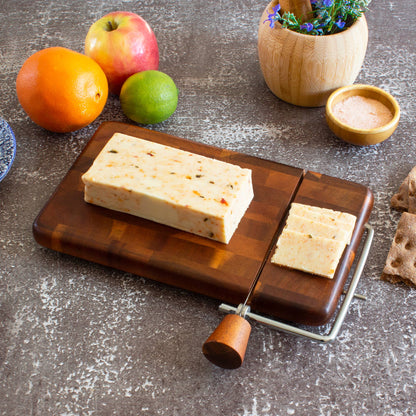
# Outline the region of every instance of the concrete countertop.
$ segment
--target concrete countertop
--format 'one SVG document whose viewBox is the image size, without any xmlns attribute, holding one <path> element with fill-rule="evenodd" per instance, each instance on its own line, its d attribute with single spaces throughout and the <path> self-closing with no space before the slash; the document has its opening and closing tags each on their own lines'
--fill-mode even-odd
<svg viewBox="0 0 416 416">
<path fill-rule="evenodd" d="M 411 20 L 415 8 L 411 0 L 398 2 L 374 1 L 368 14 L 369 43 L 365 62 L 357 81 L 387 89 L 399 102 L 402 113 L 398 129 L 388 141 L 376 146 L 356 147 L 337 140 L 326 125 L 323 108 L 298 108 L 276 98 L 264 84 L 257 57 L 257 28 L 267 2 L 237 0 L 233 2 L 176 1 L 172 2 L 104 1 L 83 0 L 44 2 L 37 0 L 0 1 L 0 114 L 13 128 L 18 146 L 15 162 L 0 186 L 0 415 L 8 415 L 280 415 L 416 415 L 416 289 L 380 281 L 380 275 L 401 213 L 391 210 L 388 202 L 416 161 L 414 123 L 416 115 L 416 30 Z M 110 96 L 102 114 L 90 126 L 69 134 L 52 134 L 32 124 L 18 103 L 15 90 L 15 77 L 26 58 L 36 51 L 49 46 L 63 46 L 82 52 L 88 27 L 105 13 L 116 10 L 134 11 L 144 17 L 154 29 L 160 48 L 160 68 L 174 79 L 180 91 L 179 107 L 171 118 L 151 129 L 357 182 L 371 188 L 375 199 L 370 221 L 375 228 L 375 238 L 358 290 L 368 301 L 354 299 L 338 338 L 331 344 L 322 344 L 279 332 L 254 322 L 244 366 L 232 371 L 214 367 L 201 353 L 202 344 L 222 318 L 217 301 L 39 247 L 33 238 L 31 228 L 34 219 L 99 125 L 106 120 L 127 122 L 116 97 Z"/>
</svg>

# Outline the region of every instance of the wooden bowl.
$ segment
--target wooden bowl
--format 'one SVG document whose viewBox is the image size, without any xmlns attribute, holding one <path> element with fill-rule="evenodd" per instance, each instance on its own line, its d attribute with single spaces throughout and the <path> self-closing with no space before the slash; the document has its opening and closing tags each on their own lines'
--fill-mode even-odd
<svg viewBox="0 0 416 416">
<path fill-rule="evenodd" d="M 328 99 L 326 106 L 326 119 L 329 126 L 333 133 L 338 137 L 349 143 L 362 146 L 378 144 L 390 137 L 395 130 L 398 124 L 400 116 L 400 108 L 394 97 L 382 89 L 372 86 L 359 84 L 347 86 L 338 89 L 332 93 Z M 334 106 L 346 99 L 355 96 L 359 96 L 376 100 L 380 102 L 390 110 L 392 114 L 392 119 L 388 122 L 380 127 L 365 129 L 353 127 L 339 120 L 334 113 Z"/>
<path fill-rule="evenodd" d="M 350 27 L 345 31 L 335 34 L 323 36 L 317 36 L 298 33 L 282 27 L 278 21 L 272 29 L 267 21 L 268 13 L 272 13 L 272 8 L 278 4 L 279 0 L 272 0 L 261 15 L 258 32 L 258 54 L 261 70 L 265 81 L 270 90 L 279 98 L 286 102 L 300 106 L 309 107 L 315 107 L 324 106 L 330 94 L 338 88 L 348 85 L 353 84 L 361 69 L 366 53 L 368 38 L 368 28 L 364 14 Z"/>
</svg>

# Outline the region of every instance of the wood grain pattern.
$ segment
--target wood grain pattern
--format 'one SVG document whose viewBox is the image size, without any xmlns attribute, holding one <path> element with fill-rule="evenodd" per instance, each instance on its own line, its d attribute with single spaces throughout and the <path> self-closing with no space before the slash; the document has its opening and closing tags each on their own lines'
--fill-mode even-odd
<svg viewBox="0 0 416 416">
<path fill-rule="evenodd" d="M 373 205 L 373 195 L 366 187 L 347 181 L 311 172 L 307 172 L 297 192 L 294 202 L 338 210 L 356 215 L 357 220 L 350 245 L 346 247 L 333 279 L 328 279 L 278 266 L 270 262 L 271 252 L 258 281 L 249 303 L 253 310 L 266 313 L 289 321 L 311 325 L 321 325 L 327 322 L 334 313 L 354 259 L 363 234 L 364 226 L 368 219 Z M 280 232 L 285 223 L 285 219 L 280 226 Z"/>
<path fill-rule="evenodd" d="M 263 263 L 278 226 L 293 195 L 303 175 L 303 170 L 198 143 L 138 127 L 121 123 L 107 122 L 99 128 L 34 222 L 33 229 L 35 239 L 42 245 L 52 249 L 199 293 L 237 304 L 243 302 Z M 232 239 L 227 245 L 133 216 L 85 203 L 83 199 L 83 185 L 80 177 L 89 167 L 106 142 L 116 131 L 218 159 L 252 169 L 255 194 L 254 198 Z"/>
<path fill-rule="evenodd" d="M 358 75 L 365 57 L 368 39 L 368 29 L 364 15 L 348 29 L 335 35 L 319 36 L 305 35 L 283 28 L 277 21 L 273 29 L 266 21 L 274 6 L 280 2 L 273 0 L 266 8 L 260 20 L 258 32 L 258 52 L 261 69 L 266 83 L 270 89 L 276 96 L 285 101 L 296 105 L 310 107 L 323 106 L 331 93 L 338 88 L 353 83 Z"/>
<path fill-rule="evenodd" d="M 101 125 L 35 220 L 33 226 L 34 237 L 38 243 L 48 248 L 215 298 L 233 304 L 243 303 L 258 276 L 258 281 L 250 301 L 252 310 L 297 322 L 317 325 L 326 321 L 333 312 L 346 279 L 372 206 L 372 194 L 366 187 L 347 181 L 310 172 L 306 173 L 300 169 L 187 140 L 123 123 L 108 122 Z M 212 157 L 252 169 L 253 177 L 254 199 L 229 244 L 224 244 L 130 215 L 85 203 L 83 199 L 83 184 L 80 178 L 115 131 Z M 341 210 L 357 215 L 358 220 L 351 244 L 346 251 L 333 280 L 316 277 L 301 272 L 286 270 L 270 263 L 270 256 L 293 198 L 298 202 Z"/>
<path fill-rule="evenodd" d="M 312 8 L 310 0 L 280 0 L 279 2 L 281 6 L 280 14 L 282 15 L 286 12 L 292 12 L 296 17 L 301 19 L 304 22 L 312 17 Z"/>
</svg>

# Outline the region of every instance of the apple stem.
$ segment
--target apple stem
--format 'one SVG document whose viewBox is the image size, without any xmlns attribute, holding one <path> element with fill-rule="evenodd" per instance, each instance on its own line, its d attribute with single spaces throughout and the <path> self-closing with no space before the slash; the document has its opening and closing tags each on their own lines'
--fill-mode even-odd
<svg viewBox="0 0 416 416">
<path fill-rule="evenodd" d="M 107 23 L 107 31 L 112 31 L 117 29 L 117 25 L 114 21 L 110 21 L 110 19 Z"/>
</svg>

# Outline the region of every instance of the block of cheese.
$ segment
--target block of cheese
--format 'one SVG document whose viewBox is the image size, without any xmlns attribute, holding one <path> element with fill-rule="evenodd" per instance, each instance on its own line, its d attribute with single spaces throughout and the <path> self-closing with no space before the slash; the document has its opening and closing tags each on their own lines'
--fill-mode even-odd
<svg viewBox="0 0 416 416">
<path fill-rule="evenodd" d="M 333 226 L 341 230 L 345 230 L 348 236 L 347 243 L 348 245 L 350 242 L 355 225 L 356 219 L 354 215 L 340 211 L 336 211 L 329 209 L 312 206 L 296 203 L 292 203 L 289 213 L 289 216 L 293 214 L 302 217 L 307 218 L 313 221 L 327 225 Z"/>
<path fill-rule="evenodd" d="M 286 224 L 286 229 L 299 232 L 305 234 L 310 235 L 314 237 L 321 237 L 338 240 L 347 244 L 349 240 L 350 236 L 348 231 L 343 228 L 339 228 L 334 225 L 327 224 L 293 214 L 288 216 Z"/>
<path fill-rule="evenodd" d="M 90 168 L 82 177 L 85 186 L 84 197 L 86 202 L 137 216 L 221 242 L 228 243 L 247 209 L 253 197 L 251 170 L 236 165 L 120 133 L 115 133 L 96 158 Z"/>
<path fill-rule="evenodd" d="M 310 273 L 328 278 L 333 278 L 337 265 L 345 247 L 345 242 L 322 237 L 315 237 L 310 234 L 305 234 L 285 228 L 278 240 L 277 247 L 271 261 L 276 264 Z"/>
</svg>

